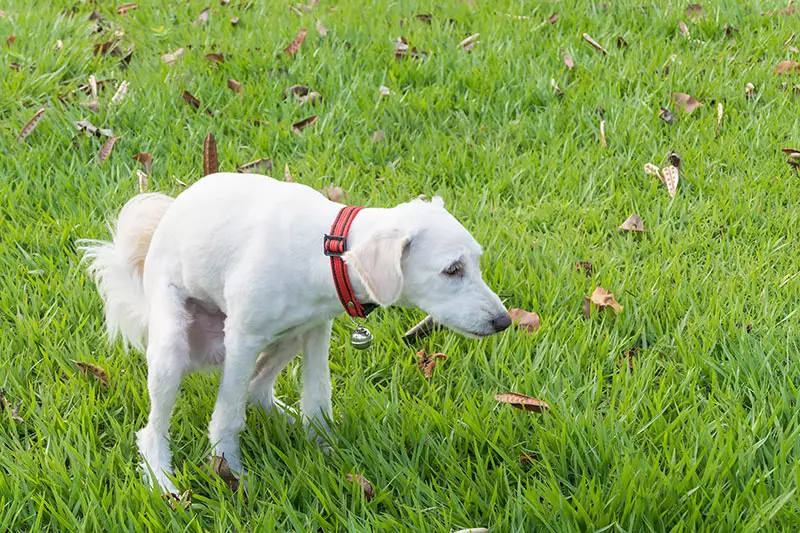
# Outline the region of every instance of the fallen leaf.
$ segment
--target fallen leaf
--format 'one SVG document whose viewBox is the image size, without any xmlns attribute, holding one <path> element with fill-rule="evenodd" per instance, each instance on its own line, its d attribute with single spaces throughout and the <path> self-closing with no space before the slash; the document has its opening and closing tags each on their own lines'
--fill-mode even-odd
<svg viewBox="0 0 800 533">
<path fill-rule="evenodd" d="M 659 112 L 659 117 L 667 123 L 667 124 L 672 125 L 674 124 L 676 120 L 673 114 L 669 110 L 665 108 L 661 108 Z"/>
<path fill-rule="evenodd" d="M 680 156 L 675 152 L 673 151 L 668 154 L 668 160 L 670 164 L 680 170 L 681 160 Z"/>
<path fill-rule="evenodd" d="M 327 36 L 329 30 L 325 27 L 321 21 L 321 20 L 317 19 L 316 22 L 316 30 L 320 36 L 324 38 L 325 37 Z"/>
<path fill-rule="evenodd" d="M 651 163 L 646 163 L 644 166 L 645 173 L 649 176 L 658 178 L 664 184 L 664 179 L 661 173 L 660 168 L 655 165 Z"/>
<path fill-rule="evenodd" d="M 293 131 L 298 132 L 302 131 L 302 130 L 310 125 L 315 123 L 318 119 L 317 115 L 313 115 L 309 117 L 298 122 L 293 124 L 292 127 Z"/>
<path fill-rule="evenodd" d="M 672 93 L 671 97 L 677 109 L 682 110 L 687 114 L 691 114 L 695 109 L 704 105 L 688 94 L 684 93 Z"/>
<path fill-rule="evenodd" d="M 582 34 L 583 39 L 587 42 L 598 51 L 602 53 L 603 55 L 607 55 L 607 51 L 598 43 L 587 33 Z"/>
<path fill-rule="evenodd" d="M 134 155 L 133 158 L 135 161 L 139 162 L 144 165 L 147 174 L 150 174 L 151 170 L 152 161 L 152 157 L 149 153 L 145 152 L 141 152 Z"/>
<path fill-rule="evenodd" d="M 8 48 L 9 47 L 15 42 L 17 38 L 16 35 L 12 34 L 5 40 L 5 44 Z"/>
<path fill-rule="evenodd" d="M 242 84 L 237 81 L 233 79 L 229 79 L 228 81 L 227 79 L 227 87 L 238 95 L 242 95 Z"/>
<path fill-rule="evenodd" d="M 623 49 L 621 48 L 626 48 L 628 45 L 627 41 L 622 37 L 618 35 L 616 43 L 618 48 Z"/>
<path fill-rule="evenodd" d="M 772 16 L 778 15 L 789 16 L 794 14 L 797 10 L 797 6 L 793 4 L 790 0 L 790 5 L 785 8 L 777 9 L 768 12 L 762 13 L 763 15 Z"/>
<path fill-rule="evenodd" d="M 541 324 L 539 315 L 535 312 L 531 312 L 518 308 L 513 308 L 508 311 L 508 313 L 513 323 L 517 325 L 521 329 L 525 329 L 529 333 L 533 333 L 540 329 Z"/>
<path fill-rule="evenodd" d="M 173 493 L 164 493 L 163 498 L 169 502 L 170 506 L 173 511 L 177 510 L 179 507 L 186 510 L 191 506 L 191 495 L 194 493 L 190 490 L 186 490 L 180 495 Z"/>
<path fill-rule="evenodd" d="M 299 16 L 303 16 L 303 12 L 299 9 L 298 8 L 293 6 L 289 6 L 288 9 Z"/>
<path fill-rule="evenodd" d="M 111 104 L 119 104 L 124 98 L 127 92 L 129 85 L 128 81 L 123 81 L 120 85 L 114 96 L 113 96 L 111 100 Z"/>
<path fill-rule="evenodd" d="M 377 130 L 373 132 L 371 139 L 373 143 L 383 142 L 385 139 L 385 132 L 382 130 Z"/>
<path fill-rule="evenodd" d="M 284 53 L 290 56 L 292 56 L 296 54 L 303 42 L 307 34 L 307 30 L 304 26 L 299 32 L 293 41 L 284 49 Z"/>
<path fill-rule="evenodd" d="M 560 15 L 559 14 L 554 12 L 549 16 L 547 20 L 549 24 L 554 24 L 560 17 Z"/>
<path fill-rule="evenodd" d="M 87 120 L 76 121 L 75 125 L 79 131 L 84 131 L 89 134 L 93 135 L 109 137 L 113 137 L 114 135 L 113 131 L 109 129 L 98 128 L 91 123 Z"/>
<path fill-rule="evenodd" d="M 395 49 L 395 58 L 399 60 L 408 57 L 409 55 L 414 59 L 420 59 L 428 56 L 426 52 L 420 52 L 415 48 L 411 47 L 406 37 L 402 36 L 393 42 Z"/>
<path fill-rule="evenodd" d="M 516 393 L 510 392 L 509 393 L 495 394 L 494 398 L 497 402 L 509 404 L 513 407 L 531 412 L 542 413 L 549 410 L 549 405 L 545 402 L 532 397 Z"/>
<path fill-rule="evenodd" d="M 794 61 L 783 61 L 778 64 L 776 68 L 776 74 L 787 74 L 796 71 L 800 70 L 800 62 Z"/>
<path fill-rule="evenodd" d="M 286 99 L 290 95 L 294 95 L 295 97 L 299 97 L 304 96 L 308 94 L 310 90 L 307 86 L 303 85 L 296 84 L 291 86 L 284 91 L 282 99 Z"/>
<path fill-rule="evenodd" d="M 114 145 L 120 137 L 110 137 L 101 147 L 100 151 L 98 153 L 98 158 L 101 162 L 105 162 L 110 155 L 113 149 Z"/>
<path fill-rule="evenodd" d="M 88 79 L 88 83 L 90 90 L 90 95 L 93 99 L 97 99 L 98 91 L 98 86 L 97 81 L 94 75 L 90 75 Z"/>
<path fill-rule="evenodd" d="M 203 152 L 203 168 L 204 176 L 218 172 L 218 158 L 215 138 L 210 131 L 204 141 Z"/>
<path fill-rule="evenodd" d="M 194 22 L 193 25 L 198 26 L 205 24 L 209 21 L 210 13 L 210 8 L 206 8 L 201 11 L 198 17 Z"/>
<path fill-rule="evenodd" d="M 687 39 L 690 39 L 690 35 L 688 27 L 685 22 L 681 21 L 679 23 L 679 28 L 682 35 L 684 37 Z"/>
<path fill-rule="evenodd" d="M 26 421 L 21 417 L 19 415 L 19 411 L 21 404 L 16 407 L 17 408 L 12 408 L 11 405 L 5 397 L 4 391 L 0 388 L 0 410 L 6 410 L 10 411 L 11 416 L 12 420 L 18 423 L 23 423 Z"/>
<path fill-rule="evenodd" d="M 83 106 L 87 108 L 94 113 L 100 112 L 99 111 L 99 102 L 96 100 L 92 100 L 94 101 L 80 103 L 81 106 Z"/>
<path fill-rule="evenodd" d="M 664 183 L 667 187 L 669 194 L 671 198 L 675 198 L 677 193 L 677 189 L 679 178 L 679 171 L 675 166 L 669 165 L 669 166 L 662 168 L 662 174 L 664 179 Z"/>
<path fill-rule="evenodd" d="M 10 64 L 9 62 L 9 67 L 16 72 L 20 72 L 21 68 L 21 66 L 19 63 L 15 62 L 11 62 Z"/>
<path fill-rule="evenodd" d="M 520 453 L 519 460 L 520 464 L 524 465 L 528 465 L 536 461 L 539 459 L 537 454 Z"/>
<path fill-rule="evenodd" d="M 63 46 L 63 41 L 59 39 L 56 41 L 55 50 L 57 52 L 58 52 L 62 50 Z"/>
<path fill-rule="evenodd" d="M 619 226 L 618 231 L 646 232 L 647 232 L 644 226 L 643 221 L 638 214 L 633 213 Z"/>
<path fill-rule="evenodd" d="M 42 106 L 34 115 L 23 127 L 17 137 L 17 141 L 22 141 L 30 135 L 34 130 L 37 126 L 41 120 L 46 108 L 45 106 Z"/>
<path fill-rule="evenodd" d="M 148 174 L 138 169 L 136 171 L 139 188 L 139 193 L 146 193 L 149 187 L 149 183 Z"/>
<path fill-rule="evenodd" d="M 88 20 L 91 21 L 95 20 L 101 23 L 104 23 L 105 21 L 103 17 L 101 15 L 97 10 L 93 10 L 93 12 L 89 15 Z"/>
<path fill-rule="evenodd" d="M 238 25 L 239 21 L 240 21 L 239 17 L 232 17 L 230 20 L 231 25 L 234 26 Z"/>
<path fill-rule="evenodd" d="M 307 95 L 299 97 L 298 100 L 301 106 L 308 104 L 314 106 L 323 101 L 322 95 L 318 92 L 312 91 L 307 94 Z"/>
<path fill-rule="evenodd" d="M 115 39 L 115 40 L 108 41 L 103 43 L 98 43 L 94 45 L 93 50 L 94 55 L 105 55 L 109 54 L 118 50 L 119 41 Z"/>
<path fill-rule="evenodd" d="M 337 203 L 341 203 L 342 201 L 346 200 L 347 194 L 341 187 L 337 186 L 327 186 L 322 189 L 322 191 L 327 197 L 330 200 Z"/>
<path fill-rule="evenodd" d="M 105 388 L 108 388 L 109 384 L 108 376 L 105 370 L 99 366 L 90 363 L 73 360 L 72 361 L 83 375 L 86 376 L 90 375 L 102 383 Z"/>
<path fill-rule="evenodd" d="M 184 52 L 184 48 L 180 48 L 171 53 L 163 54 L 160 59 L 167 65 L 172 65 L 179 59 L 183 56 Z"/>
<path fill-rule="evenodd" d="M 755 325 L 751 322 L 747 324 L 745 329 L 748 333 L 751 332 L 754 326 Z"/>
<path fill-rule="evenodd" d="M 597 286 L 590 297 L 591 302 L 601 309 L 608 307 L 612 308 L 616 314 L 625 308 L 617 302 L 613 294 L 607 291 L 600 286 Z"/>
<path fill-rule="evenodd" d="M 446 360 L 447 356 L 442 353 L 427 354 L 423 348 L 416 355 L 419 360 L 417 363 L 420 370 L 422 371 L 425 378 L 431 378 L 433 370 L 437 363 L 437 359 Z"/>
<path fill-rule="evenodd" d="M 189 104 L 196 109 L 199 110 L 201 106 L 200 101 L 190 93 L 188 91 L 184 90 L 182 94 L 182 98 Z M 205 110 L 206 114 L 213 116 L 212 112 L 208 110 Z"/>
<path fill-rule="evenodd" d="M 390 96 L 391 92 L 389 88 L 385 86 L 381 85 L 379 88 L 380 94 L 383 96 Z"/>
<path fill-rule="evenodd" d="M 602 149 L 607 147 L 607 143 L 605 133 L 605 122 L 604 120 L 600 122 L 600 141 Z"/>
<path fill-rule="evenodd" d="M 800 150 L 789 148 L 782 148 L 781 151 L 788 155 L 790 159 L 800 160 Z"/>
<path fill-rule="evenodd" d="M 591 300 L 588 298 L 583 298 L 582 303 L 582 311 L 585 318 L 590 318 L 591 314 Z"/>
<path fill-rule="evenodd" d="M 432 22 L 432 14 L 428 13 L 423 13 L 425 14 L 419 14 L 415 15 L 415 18 L 420 21 L 427 24 L 431 24 Z"/>
<path fill-rule="evenodd" d="M 634 358 L 635 354 L 639 351 L 640 347 L 634 347 L 630 349 L 623 351 L 623 355 L 625 358 L 625 362 L 627 362 L 627 366 L 631 374 L 634 370 Z"/>
<path fill-rule="evenodd" d="M 579 272 L 583 272 L 587 277 L 591 277 L 593 270 L 593 263 L 588 261 L 577 261 L 576 264 L 576 270 Z"/>
<path fill-rule="evenodd" d="M 211 473 L 222 479 L 228 486 L 231 491 L 237 492 L 240 486 L 239 479 L 235 476 L 223 454 L 222 456 L 213 456 L 211 459 Z"/>
<path fill-rule="evenodd" d="M 676 61 L 677 57 L 674 53 L 667 60 L 662 68 L 662 73 L 663 77 L 665 77 L 669 74 L 672 64 Z"/>
<path fill-rule="evenodd" d="M 572 70 L 574 67 L 574 62 L 572 57 L 568 54 L 567 54 L 566 50 L 562 50 L 563 60 L 568 69 L 568 70 Z"/>
<path fill-rule="evenodd" d="M 460 42 L 458 46 L 467 52 L 471 51 L 475 45 L 480 35 L 479 33 L 475 33 L 466 38 Z"/>
<path fill-rule="evenodd" d="M 723 28 L 726 38 L 730 38 L 741 31 L 737 28 L 732 26 L 726 25 Z"/>
<path fill-rule="evenodd" d="M 116 9 L 116 12 L 121 15 L 126 15 L 129 11 L 137 9 L 137 4 L 133 3 L 128 3 L 130 4 L 125 4 L 121 6 Z"/>
<path fill-rule="evenodd" d="M 213 54 L 208 54 L 204 56 L 204 60 L 205 59 L 212 62 L 221 64 L 225 62 L 223 54 L 219 53 L 211 53 Z"/>
<path fill-rule="evenodd" d="M 253 173 L 257 174 L 259 173 L 268 174 L 272 172 L 273 168 L 273 163 L 271 158 L 262 158 L 236 167 L 237 172 L 242 173 Z"/>
<path fill-rule="evenodd" d="M 704 10 L 700 4 L 688 4 L 686 9 L 686 13 L 688 17 L 694 20 L 695 19 L 704 15 L 705 14 Z"/>
<path fill-rule="evenodd" d="M 370 482 L 361 474 L 346 474 L 346 479 L 350 482 L 361 486 L 363 491 L 364 496 L 366 501 L 370 501 L 375 497 L 375 492 Z"/>
</svg>

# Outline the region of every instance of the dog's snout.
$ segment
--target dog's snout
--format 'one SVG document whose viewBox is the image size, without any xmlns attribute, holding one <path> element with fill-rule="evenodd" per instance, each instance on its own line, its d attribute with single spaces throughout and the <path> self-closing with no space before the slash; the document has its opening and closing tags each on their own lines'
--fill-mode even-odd
<svg viewBox="0 0 800 533">
<path fill-rule="evenodd" d="M 496 332 L 500 332 L 506 329 L 511 325 L 512 321 L 509 315 L 507 313 L 496 317 L 491 321 L 491 323 L 495 331 Z"/>
</svg>

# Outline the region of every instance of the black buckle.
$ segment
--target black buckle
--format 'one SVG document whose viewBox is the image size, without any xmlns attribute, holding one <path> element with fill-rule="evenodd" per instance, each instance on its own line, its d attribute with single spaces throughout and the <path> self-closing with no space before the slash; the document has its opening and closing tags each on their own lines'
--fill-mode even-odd
<svg viewBox="0 0 800 533">
<path fill-rule="evenodd" d="M 346 251 L 346 237 L 333 235 L 325 234 L 323 244 L 324 255 L 327 256 L 338 257 L 342 257 L 344 252 Z M 342 253 L 335 252 L 329 251 L 328 245 L 330 241 L 339 241 L 343 243 Z"/>
</svg>

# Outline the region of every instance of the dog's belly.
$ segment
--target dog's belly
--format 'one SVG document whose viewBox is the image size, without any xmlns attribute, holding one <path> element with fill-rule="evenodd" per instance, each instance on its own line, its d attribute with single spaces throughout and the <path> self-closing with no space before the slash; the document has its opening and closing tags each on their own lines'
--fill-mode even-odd
<svg viewBox="0 0 800 533">
<path fill-rule="evenodd" d="M 225 360 L 224 329 L 226 316 L 223 312 L 211 305 L 190 297 L 186 302 L 186 309 L 189 315 L 189 321 L 188 336 L 190 348 L 190 356 L 194 365 L 198 367 L 221 365 Z"/>
</svg>

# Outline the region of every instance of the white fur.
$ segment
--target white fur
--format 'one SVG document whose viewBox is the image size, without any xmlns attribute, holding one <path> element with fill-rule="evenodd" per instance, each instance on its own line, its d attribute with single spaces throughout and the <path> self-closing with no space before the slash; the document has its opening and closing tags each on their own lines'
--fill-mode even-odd
<svg viewBox="0 0 800 533">
<path fill-rule="evenodd" d="M 203 178 L 173 200 L 161 194 L 138 195 L 122 208 L 112 242 L 85 241 L 83 249 L 105 305 L 107 326 L 112 339 L 119 333 L 125 341 L 141 348 L 147 337 L 148 386 L 151 408 L 147 425 L 136 436 L 146 470 L 165 491 L 174 491 L 168 435 L 169 420 L 182 378 L 189 372 L 208 365 L 224 366 L 218 397 L 208 431 L 215 455 L 224 455 L 234 471 L 244 474 L 238 445 L 248 398 L 268 411 L 288 412 L 274 396 L 274 383 L 282 368 L 301 350 L 304 354 L 301 414 L 313 436 L 326 432 L 331 415 L 331 385 L 327 359 L 332 319 L 343 311 L 333 284 L 329 258 L 323 255 L 323 239 L 341 206 L 304 185 L 284 183 L 263 176 L 221 173 Z M 360 301 L 421 307 L 442 324 L 470 336 L 486 336 L 508 325 L 506 311 L 498 297 L 483 283 L 478 263 L 481 249 L 468 232 L 445 210 L 440 197 L 429 203 L 417 200 L 388 209 L 363 209 L 351 226 L 346 257 L 354 290 Z M 464 267 L 457 276 L 442 273 L 456 261 Z"/>
</svg>

